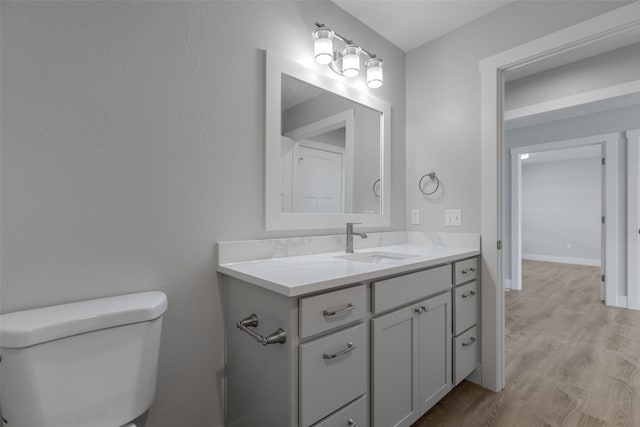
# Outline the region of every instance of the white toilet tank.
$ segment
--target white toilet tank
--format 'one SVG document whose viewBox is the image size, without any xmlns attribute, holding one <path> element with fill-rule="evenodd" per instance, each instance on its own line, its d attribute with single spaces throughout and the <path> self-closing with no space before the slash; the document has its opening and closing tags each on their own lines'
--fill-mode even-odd
<svg viewBox="0 0 640 427">
<path fill-rule="evenodd" d="M 145 292 L 9 313 L 0 316 L 0 406 L 4 420 L 2 425 L 9 427 L 115 427 L 125 425 L 144 413 L 152 404 L 155 391 L 157 366 L 163 314 L 167 306 L 167 296 L 161 292 Z"/>
</svg>

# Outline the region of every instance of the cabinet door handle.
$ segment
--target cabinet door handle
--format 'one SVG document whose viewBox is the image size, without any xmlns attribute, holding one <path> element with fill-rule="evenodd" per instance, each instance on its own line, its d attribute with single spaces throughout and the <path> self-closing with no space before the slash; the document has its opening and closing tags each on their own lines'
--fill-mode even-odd
<svg viewBox="0 0 640 427">
<path fill-rule="evenodd" d="M 477 295 L 475 291 L 470 291 L 470 292 L 462 294 L 462 298 L 466 298 Z"/>
<path fill-rule="evenodd" d="M 355 345 L 351 342 L 350 341 L 345 349 L 333 354 L 328 354 L 324 353 L 323 355 L 323 359 L 327 360 L 331 360 L 344 355 L 354 350 L 355 349 Z"/>
<path fill-rule="evenodd" d="M 420 314 L 425 312 L 428 311 L 428 307 L 422 306 L 415 308 L 414 311 L 416 314 Z"/>
<path fill-rule="evenodd" d="M 349 419 L 348 422 L 348 427 L 357 427 L 357 424 L 352 420 L 354 419 Z"/>
<path fill-rule="evenodd" d="M 331 317 L 351 311 L 355 309 L 355 305 L 351 304 L 353 303 L 348 303 L 346 307 L 336 310 L 332 311 L 326 310 L 323 311 L 323 316 L 326 317 Z"/>
<path fill-rule="evenodd" d="M 463 341 L 462 346 L 465 347 L 469 346 L 475 342 L 476 342 L 476 338 L 474 337 L 472 337 L 468 340 L 470 341 L 464 342 Z"/>
</svg>

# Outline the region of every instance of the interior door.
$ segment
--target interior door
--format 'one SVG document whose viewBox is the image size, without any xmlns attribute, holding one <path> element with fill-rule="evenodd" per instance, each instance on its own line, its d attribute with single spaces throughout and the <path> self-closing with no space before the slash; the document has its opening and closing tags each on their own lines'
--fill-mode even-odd
<svg viewBox="0 0 640 427">
<path fill-rule="evenodd" d="M 297 213 L 342 213 L 342 167 L 343 158 L 342 154 L 304 145 L 301 143 L 298 148 L 297 157 L 294 161 L 293 180 L 293 211 Z"/>
</svg>

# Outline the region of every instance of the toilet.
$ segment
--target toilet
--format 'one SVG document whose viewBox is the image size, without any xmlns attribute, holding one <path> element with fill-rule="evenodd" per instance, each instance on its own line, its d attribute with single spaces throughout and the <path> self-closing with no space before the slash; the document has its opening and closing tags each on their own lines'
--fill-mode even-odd
<svg viewBox="0 0 640 427">
<path fill-rule="evenodd" d="M 4 314 L 0 316 L 0 405 L 3 427 L 133 427 L 132 422 L 150 408 L 154 399 L 157 367 L 163 315 L 167 307 L 167 299 L 165 293 L 153 291 L 98 299 Z"/>
</svg>

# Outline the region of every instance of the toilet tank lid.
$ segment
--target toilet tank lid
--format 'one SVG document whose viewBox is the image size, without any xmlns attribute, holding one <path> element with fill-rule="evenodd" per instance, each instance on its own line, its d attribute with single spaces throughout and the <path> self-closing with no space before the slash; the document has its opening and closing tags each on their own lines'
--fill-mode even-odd
<svg viewBox="0 0 640 427">
<path fill-rule="evenodd" d="M 152 291 L 63 304 L 4 314 L 0 316 L 0 348 L 22 348 L 75 335 L 113 327 L 153 320 L 161 316 L 167 308 L 167 297 L 163 292 Z"/>
</svg>

